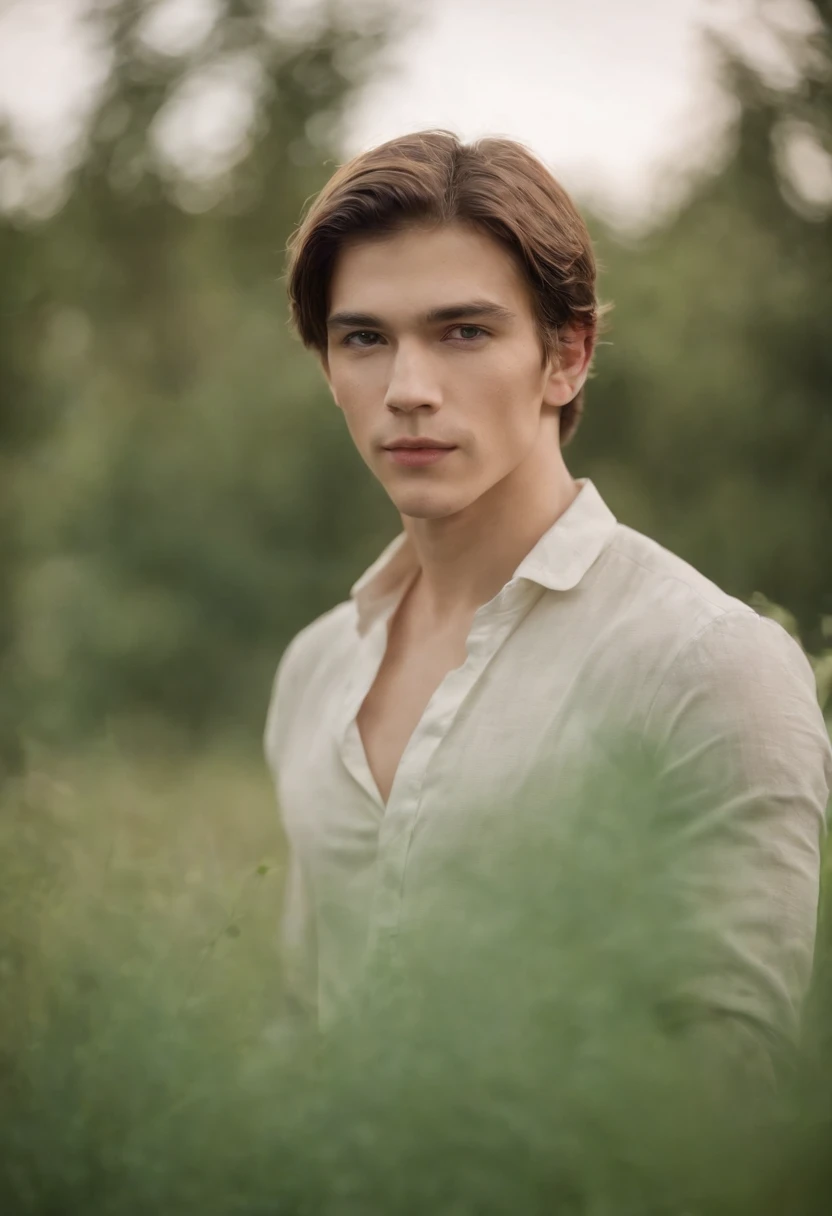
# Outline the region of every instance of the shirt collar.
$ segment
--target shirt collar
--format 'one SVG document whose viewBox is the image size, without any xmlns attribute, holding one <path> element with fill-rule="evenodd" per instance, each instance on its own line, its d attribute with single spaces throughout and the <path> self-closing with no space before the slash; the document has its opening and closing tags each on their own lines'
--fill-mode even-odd
<svg viewBox="0 0 832 1216">
<path fill-rule="evenodd" d="M 526 579 L 554 591 L 566 591 L 575 587 L 600 555 L 612 537 L 617 521 L 591 480 L 578 478 L 579 492 L 568 508 L 540 538 L 515 571 L 511 581 Z M 385 548 L 376 560 L 352 586 L 350 596 L 356 605 L 359 633 L 363 635 L 385 607 L 395 605 L 405 585 L 417 572 L 416 555 L 407 533 L 402 531 Z"/>
</svg>

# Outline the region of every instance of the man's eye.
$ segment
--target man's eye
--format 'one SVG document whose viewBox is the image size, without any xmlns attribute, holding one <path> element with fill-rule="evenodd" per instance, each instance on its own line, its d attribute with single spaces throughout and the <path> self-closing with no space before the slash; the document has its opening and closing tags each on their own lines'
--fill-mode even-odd
<svg viewBox="0 0 832 1216">
<path fill-rule="evenodd" d="M 374 340 L 379 336 L 371 331 L 355 331 L 345 336 L 343 343 L 346 346 L 353 346 L 364 347 L 375 344 Z M 369 339 L 369 342 L 365 342 L 364 339 Z"/>
<path fill-rule="evenodd" d="M 472 341 L 484 335 L 487 332 L 482 328 L 475 325 L 461 325 L 455 327 L 464 341 Z"/>
</svg>

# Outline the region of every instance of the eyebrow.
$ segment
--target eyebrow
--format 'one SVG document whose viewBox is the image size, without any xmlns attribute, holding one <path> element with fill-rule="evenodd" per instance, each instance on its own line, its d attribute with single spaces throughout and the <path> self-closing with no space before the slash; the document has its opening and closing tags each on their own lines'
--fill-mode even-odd
<svg viewBox="0 0 832 1216">
<path fill-rule="evenodd" d="M 423 315 L 422 320 L 428 324 L 475 318 L 509 321 L 515 319 L 515 314 L 502 306 L 487 300 L 474 300 L 466 302 L 448 305 L 432 309 Z M 332 329 L 341 328 L 366 327 L 383 328 L 383 320 L 373 314 L 343 311 L 332 314 L 327 320 L 327 328 Z"/>
</svg>

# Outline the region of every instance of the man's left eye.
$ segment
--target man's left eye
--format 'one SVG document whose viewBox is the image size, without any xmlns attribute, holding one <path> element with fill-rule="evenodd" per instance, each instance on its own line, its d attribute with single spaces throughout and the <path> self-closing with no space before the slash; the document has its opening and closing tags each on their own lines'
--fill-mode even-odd
<svg viewBox="0 0 832 1216">
<path fill-rule="evenodd" d="M 469 341 L 481 336 L 486 332 L 480 327 L 472 325 L 455 327 L 465 341 Z"/>
</svg>

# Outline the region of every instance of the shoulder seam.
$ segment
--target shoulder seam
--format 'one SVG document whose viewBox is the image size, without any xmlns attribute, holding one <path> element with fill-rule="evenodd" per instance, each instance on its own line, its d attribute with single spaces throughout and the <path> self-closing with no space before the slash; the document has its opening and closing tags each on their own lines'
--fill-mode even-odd
<svg viewBox="0 0 832 1216">
<path fill-rule="evenodd" d="M 619 548 L 614 537 L 609 547 L 617 555 L 653 575 L 657 578 L 675 582 L 685 587 L 702 602 L 720 610 L 720 615 L 741 610 L 737 608 L 727 608 L 707 596 L 699 589 L 693 586 L 689 582 L 675 574 L 661 571 L 656 571 L 630 554 Z M 671 556 L 676 557 L 681 561 L 685 560 L 672 553 Z M 755 611 L 747 605 L 743 605 L 750 611 Z M 727 597 L 731 594 L 727 592 L 723 592 Z M 734 600 L 739 597 L 729 596 Z M 707 578 L 706 574 L 701 577 Z"/>
</svg>

